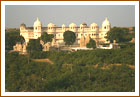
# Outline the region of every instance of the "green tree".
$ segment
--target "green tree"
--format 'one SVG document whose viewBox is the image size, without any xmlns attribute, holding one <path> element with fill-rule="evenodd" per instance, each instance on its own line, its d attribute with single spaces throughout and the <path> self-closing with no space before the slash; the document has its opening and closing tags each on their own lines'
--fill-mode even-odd
<svg viewBox="0 0 140 97">
<path fill-rule="evenodd" d="M 132 30 L 133 31 L 135 32 L 135 27 L 133 27 Z"/>
<path fill-rule="evenodd" d="M 40 43 L 40 39 L 30 39 L 28 45 L 27 46 L 27 50 L 28 52 L 37 51 L 41 51 L 42 49 L 42 45 Z"/>
<path fill-rule="evenodd" d="M 43 32 L 43 34 L 42 34 L 40 39 L 44 41 L 45 43 L 50 42 L 53 40 L 51 39 L 55 36 L 52 34 L 48 34 L 47 32 Z"/>
<path fill-rule="evenodd" d="M 25 40 L 23 36 L 18 36 L 16 42 L 20 42 L 22 45 L 25 41 Z"/>
<path fill-rule="evenodd" d="M 71 45 L 75 42 L 76 38 L 76 36 L 74 32 L 70 31 L 66 31 L 66 33 L 65 31 L 63 36 L 64 36 L 65 45 Z"/>
<path fill-rule="evenodd" d="M 92 39 L 90 39 L 89 43 L 87 43 L 86 47 L 89 48 L 94 48 L 92 49 L 96 48 L 96 42 Z"/>
<path fill-rule="evenodd" d="M 19 35 L 19 32 L 6 32 L 5 37 L 5 49 L 8 50 L 12 50 L 14 45 L 18 42 L 22 43 L 20 44 L 24 43 L 25 40 L 24 37 Z"/>
<path fill-rule="evenodd" d="M 120 43 L 121 42 L 125 42 L 130 41 L 129 37 L 127 37 L 128 35 L 128 30 L 126 29 L 114 27 L 107 33 L 107 37 L 106 38 L 112 42 L 114 41 L 112 40 L 115 40 Z"/>
</svg>

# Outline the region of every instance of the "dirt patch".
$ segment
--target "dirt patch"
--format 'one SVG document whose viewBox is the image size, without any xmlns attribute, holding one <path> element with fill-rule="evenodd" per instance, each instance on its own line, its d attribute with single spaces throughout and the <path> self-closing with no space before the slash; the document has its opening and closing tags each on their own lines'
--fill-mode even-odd
<svg viewBox="0 0 140 97">
<path fill-rule="evenodd" d="M 105 69 L 110 69 L 111 66 L 121 66 L 123 64 L 111 64 L 107 65 L 104 65 L 100 68 L 104 70 Z M 127 63 L 126 67 L 127 66 L 131 69 L 135 69 L 135 66 L 133 65 L 128 65 Z"/>
<path fill-rule="evenodd" d="M 51 60 L 47 59 L 32 59 L 33 61 L 38 62 L 46 62 L 52 64 L 54 64 Z"/>
<path fill-rule="evenodd" d="M 135 65 L 127 65 L 129 68 L 134 69 L 135 69 Z"/>
<path fill-rule="evenodd" d="M 102 65 L 104 66 L 100 68 L 104 70 L 105 69 L 110 69 L 110 67 L 115 66 L 121 66 L 123 64 L 111 64 L 107 65 Z"/>
</svg>

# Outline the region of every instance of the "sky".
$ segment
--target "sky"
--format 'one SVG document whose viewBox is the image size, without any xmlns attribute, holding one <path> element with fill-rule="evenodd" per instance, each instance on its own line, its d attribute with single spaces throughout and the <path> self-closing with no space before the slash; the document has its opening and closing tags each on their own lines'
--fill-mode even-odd
<svg viewBox="0 0 140 97">
<path fill-rule="evenodd" d="M 27 27 L 32 27 L 34 23 L 37 18 L 38 17 L 41 22 L 43 27 L 48 27 L 46 26 L 50 23 L 53 23 L 57 25 L 58 26 L 62 26 L 60 25 L 64 24 L 67 26 L 69 26 L 69 24 L 74 23 L 78 26 L 84 22 L 87 23 L 88 26 L 93 23 L 97 23 L 100 28 L 102 24 L 102 23 L 105 19 L 107 17 L 110 22 L 112 27 L 116 26 L 119 27 L 130 27 L 135 26 L 135 6 L 133 5 L 6 5 L 5 10 L 5 26 L 9 28 L 19 28 L 21 23 L 25 23 Z"/>
</svg>

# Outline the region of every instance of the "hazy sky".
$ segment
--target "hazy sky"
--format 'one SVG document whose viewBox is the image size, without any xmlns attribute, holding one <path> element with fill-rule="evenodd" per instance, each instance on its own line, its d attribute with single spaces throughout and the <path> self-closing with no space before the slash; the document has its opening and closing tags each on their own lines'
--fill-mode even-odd
<svg viewBox="0 0 140 97">
<path fill-rule="evenodd" d="M 45 27 L 51 22 L 57 25 L 58 26 L 62 26 L 60 25 L 65 24 L 67 27 L 70 23 L 74 22 L 78 27 L 81 23 L 86 22 L 88 26 L 92 23 L 94 22 L 98 24 L 101 28 L 101 25 L 105 18 L 106 17 L 108 18 L 111 24 L 111 26 L 135 26 L 135 6 L 131 5 L 90 5 L 76 5 L 78 6 L 70 5 L 29 5 L 6 5 L 5 11 L 6 10 L 5 14 L 6 16 L 6 27 L 11 28 L 15 27 L 18 28 L 23 21 L 26 25 L 27 26 L 33 26 L 33 24 L 37 17 L 39 17 L 40 21 L 42 22 L 42 26 Z"/>
</svg>

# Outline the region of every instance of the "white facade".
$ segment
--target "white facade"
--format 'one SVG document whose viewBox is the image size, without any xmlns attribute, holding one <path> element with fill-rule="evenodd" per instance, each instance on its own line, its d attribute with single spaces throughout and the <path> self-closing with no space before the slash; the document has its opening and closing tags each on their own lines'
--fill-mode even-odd
<svg viewBox="0 0 140 97">
<path fill-rule="evenodd" d="M 61 44 L 61 43 L 63 44 L 64 43 L 63 39 L 64 39 L 63 35 L 65 31 L 71 31 L 75 32 L 77 39 L 76 37 L 76 42 L 74 43 L 79 44 L 80 44 L 80 40 L 83 35 L 85 38 L 89 36 L 89 37 L 93 39 L 97 42 L 101 42 L 106 43 L 108 42 L 105 37 L 106 37 L 108 31 L 110 31 L 111 25 L 108 19 L 107 18 L 103 21 L 102 26 L 100 29 L 99 26 L 95 23 L 93 23 L 89 26 L 88 27 L 86 23 L 80 24 L 79 28 L 75 23 L 71 23 L 67 28 L 65 24 L 64 23 L 61 27 L 57 27 L 55 24 L 51 23 L 48 24 L 47 27 L 42 27 L 42 25 L 39 19 L 37 17 L 37 20 L 35 21 L 32 29 L 26 28 L 26 25 L 23 23 L 21 24 L 20 29 L 20 35 L 22 35 L 25 39 L 26 43 L 28 43 L 29 39 L 36 39 L 41 36 L 42 32 L 47 32 L 49 34 L 54 34 L 56 42 L 56 43 Z"/>
</svg>

